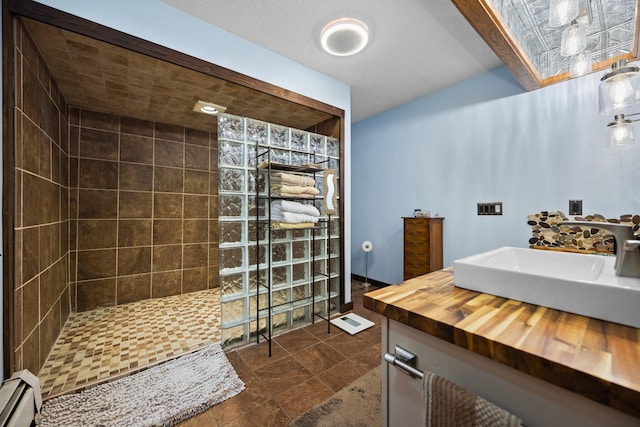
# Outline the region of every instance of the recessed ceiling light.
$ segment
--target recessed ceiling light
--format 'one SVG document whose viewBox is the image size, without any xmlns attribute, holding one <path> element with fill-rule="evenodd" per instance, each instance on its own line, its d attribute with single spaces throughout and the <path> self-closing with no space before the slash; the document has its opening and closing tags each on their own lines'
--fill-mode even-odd
<svg viewBox="0 0 640 427">
<path fill-rule="evenodd" d="M 216 104 L 204 101 L 198 100 L 193 107 L 193 111 L 211 115 L 215 115 L 224 112 L 227 108 Z"/>
<path fill-rule="evenodd" d="M 333 55 L 338 56 L 348 56 L 359 52 L 366 47 L 368 40 L 368 28 L 362 21 L 351 18 L 342 18 L 333 21 L 326 25 L 321 32 L 321 44 L 324 50 Z"/>
</svg>

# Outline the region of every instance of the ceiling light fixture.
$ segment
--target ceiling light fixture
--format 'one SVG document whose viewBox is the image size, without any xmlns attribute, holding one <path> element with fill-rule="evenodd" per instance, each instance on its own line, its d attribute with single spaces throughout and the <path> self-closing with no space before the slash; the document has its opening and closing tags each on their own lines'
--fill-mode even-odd
<svg viewBox="0 0 640 427">
<path fill-rule="evenodd" d="M 629 108 L 640 108 L 640 70 L 637 66 L 629 65 L 626 59 L 619 59 L 612 64 L 611 71 L 607 73 L 601 78 L 601 82 L 599 86 L 599 104 L 600 114 L 606 115 L 613 114 L 629 114 Z"/>
<path fill-rule="evenodd" d="M 321 30 L 321 44 L 324 50 L 333 55 L 338 56 L 348 56 L 358 53 L 366 47 L 369 35 L 367 26 L 361 21 L 353 18 L 340 18 L 329 23 Z"/>
<path fill-rule="evenodd" d="M 225 111 L 227 108 L 213 103 L 200 100 L 198 100 L 193 107 L 193 111 L 210 115 L 216 115 Z"/>
<path fill-rule="evenodd" d="M 560 27 L 568 24 L 578 17 L 580 9 L 579 4 L 579 0 L 551 0 L 549 4 L 549 26 L 553 28 L 556 27 Z"/>
<path fill-rule="evenodd" d="M 614 121 L 607 125 L 608 141 L 609 146 L 622 146 L 634 144 L 634 135 L 632 122 L 639 120 L 631 120 L 626 118 L 624 114 L 615 115 Z"/>
<path fill-rule="evenodd" d="M 587 74 L 592 71 L 592 64 L 591 51 L 585 50 L 570 57 L 570 62 L 569 73 L 572 78 L 578 77 Z"/>
<path fill-rule="evenodd" d="M 602 77 L 599 87 L 599 113 L 605 115 L 614 114 L 614 121 L 608 124 L 608 145 L 613 146 L 629 145 L 634 143 L 634 135 L 632 122 L 640 121 L 640 119 L 631 120 L 626 117 L 640 115 L 640 79 L 640 67 L 628 64 L 627 59 L 620 59 L 612 63 L 611 70 Z"/>
<path fill-rule="evenodd" d="M 574 20 L 574 23 L 563 30 L 561 36 L 561 43 L 560 54 L 563 56 L 572 56 L 584 50 L 587 44 L 586 34 L 582 26 L 578 24 Z"/>
</svg>

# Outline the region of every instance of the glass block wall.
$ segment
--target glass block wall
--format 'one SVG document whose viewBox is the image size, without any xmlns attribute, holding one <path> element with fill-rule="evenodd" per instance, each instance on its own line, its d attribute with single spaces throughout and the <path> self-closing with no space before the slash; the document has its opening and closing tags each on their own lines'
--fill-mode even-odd
<svg viewBox="0 0 640 427">
<path fill-rule="evenodd" d="M 256 144 L 258 154 L 270 149 L 272 162 L 291 164 L 321 163 L 323 167 L 340 171 L 339 140 L 321 135 L 251 119 L 223 114 L 218 116 L 219 166 L 220 273 L 222 338 L 224 347 L 241 345 L 255 340 L 257 320 L 257 290 L 260 290 L 260 329 L 265 328 L 267 311 L 263 309 L 267 302 L 266 289 L 258 285 L 257 272 L 259 268 L 261 284 L 267 277 L 267 257 L 268 237 L 266 227 L 256 227 L 256 212 L 263 221 L 267 219 L 268 200 L 262 198 L 256 204 L 256 184 L 261 195 L 266 195 L 265 172 L 256 173 Z M 340 223 L 338 215 L 332 215 L 326 230 L 315 230 L 315 257 L 312 261 L 312 230 L 272 230 L 272 236 L 272 302 L 274 306 L 272 324 L 274 335 L 312 322 L 311 291 L 315 292 L 315 312 L 325 313 L 327 303 L 332 311 L 339 309 L 340 271 Z M 324 186 L 322 173 L 315 175 L 317 189 L 322 192 Z M 330 269 L 330 292 L 326 292 L 327 278 L 317 273 L 327 273 L 327 263 Z M 315 262 L 316 280 L 312 290 L 312 263 Z M 316 206 L 324 217 L 322 200 L 316 200 Z M 261 247 L 259 260 L 256 254 L 257 238 Z M 323 321 L 316 316 L 314 321 Z"/>
</svg>

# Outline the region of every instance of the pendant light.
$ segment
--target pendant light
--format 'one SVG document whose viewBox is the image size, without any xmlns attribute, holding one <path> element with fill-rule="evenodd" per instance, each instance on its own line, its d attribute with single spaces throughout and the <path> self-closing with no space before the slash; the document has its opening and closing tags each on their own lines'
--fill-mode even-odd
<svg viewBox="0 0 640 427">
<path fill-rule="evenodd" d="M 612 64 L 611 71 L 607 73 L 601 78 L 601 82 L 599 86 L 599 106 L 600 114 L 606 115 L 615 114 L 628 114 L 636 112 L 640 109 L 640 69 L 636 66 L 629 65 L 626 59 L 620 59 Z"/>
<path fill-rule="evenodd" d="M 592 71 L 592 66 L 591 51 L 585 50 L 570 57 L 570 62 L 569 73 L 571 78 L 582 76 Z"/>
<path fill-rule="evenodd" d="M 607 138 L 609 146 L 621 146 L 634 144 L 634 136 L 632 120 L 627 119 L 623 114 L 615 116 L 614 122 L 609 123 L 607 131 L 608 136 Z"/>
<path fill-rule="evenodd" d="M 584 50 L 587 44 L 586 34 L 582 26 L 578 24 L 574 20 L 574 23 L 563 30 L 561 37 L 561 43 L 560 54 L 563 56 L 572 56 Z"/>
<path fill-rule="evenodd" d="M 549 6 L 549 26 L 553 28 L 556 27 L 560 27 L 568 24 L 578 17 L 580 8 L 579 7 L 579 0 L 551 0 Z"/>
</svg>

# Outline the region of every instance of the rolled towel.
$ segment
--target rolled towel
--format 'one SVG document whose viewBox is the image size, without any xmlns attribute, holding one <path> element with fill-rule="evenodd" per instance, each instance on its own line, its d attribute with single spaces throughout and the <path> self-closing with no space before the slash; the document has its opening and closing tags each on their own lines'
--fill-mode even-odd
<svg viewBox="0 0 640 427">
<path fill-rule="evenodd" d="M 320 216 L 319 210 L 314 206 L 310 204 L 307 204 L 294 201 L 284 200 L 277 200 L 271 202 L 271 206 L 272 212 L 287 212 L 300 213 L 318 217 Z"/>
<path fill-rule="evenodd" d="M 516 416 L 454 383 L 431 372 L 426 372 L 423 379 L 423 407 L 425 411 L 425 427 L 522 427 L 522 421 Z"/>
</svg>

